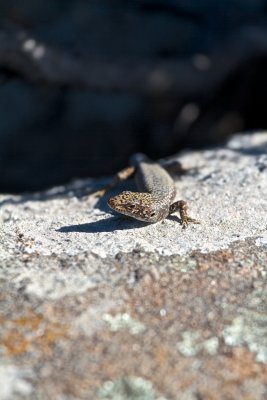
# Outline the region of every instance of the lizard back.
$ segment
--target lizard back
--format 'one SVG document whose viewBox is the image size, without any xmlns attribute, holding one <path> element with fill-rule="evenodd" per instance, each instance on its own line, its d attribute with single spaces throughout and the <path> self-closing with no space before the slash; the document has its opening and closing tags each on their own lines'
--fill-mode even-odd
<svg viewBox="0 0 267 400">
<path fill-rule="evenodd" d="M 136 154 L 131 160 L 131 164 L 136 168 L 135 176 L 135 180 L 138 192 L 125 191 L 109 199 L 108 204 L 111 208 L 120 213 L 142 221 L 154 223 L 164 219 L 170 214 L 170 207 L 175 197 L 176 193 L 174 182 L 168 173 L 158 164 L 150 160 L 149 158 L 142 154 Z"/>
<path fill-rule="evenodd" d="M 140 192 L 146 192 L 151 194 L 160 201 L 169 204 L 174 200 L 176 193 L 175 185 L 173 180 L 166 170 L 157 163 L 149 159 L 146 155 L 138 153 L 132 157 L 130 161 L 133 166 L 136 167 L 135 180 L 137 188 Z"/>
</svg>

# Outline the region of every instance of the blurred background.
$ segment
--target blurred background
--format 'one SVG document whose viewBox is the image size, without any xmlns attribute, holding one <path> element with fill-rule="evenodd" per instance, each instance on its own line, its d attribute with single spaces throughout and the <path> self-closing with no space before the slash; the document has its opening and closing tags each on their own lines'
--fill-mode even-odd
<svg viewBox="0 0 267 400">
<path fill-rule="evenodd" d="M 187 148 L 201 148 L 222 143 L 234 132 L 267 128 L 267 0 L 93 0 L 89 1 L 81 0 L 10 0 L 0 5 L 0 183 L 0 192 L 18 192 L 40 190 L 78 178 L 110 174 L 127 165 L 128 157 L 136 151 L 142 151 L 154 158 L 167 156 Z"/>
</svg>

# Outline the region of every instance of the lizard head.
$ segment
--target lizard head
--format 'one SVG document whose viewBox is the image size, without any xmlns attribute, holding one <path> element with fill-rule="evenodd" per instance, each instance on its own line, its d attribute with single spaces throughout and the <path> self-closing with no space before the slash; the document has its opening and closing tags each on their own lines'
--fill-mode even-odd
<svg viewBox="0 0 267 400">
<path fill-rule="evenodd" d="M 131 217 L 141 221 L 153 223 L 158 221 L 162 219 L 159 212 L 155 209 L 153 196 L 149 193 L 143 193 L 127 191 L 123 191 L 122 193 L 109 199 L 108 202 L 109 207 L 117 212 Z"/>
</svg>

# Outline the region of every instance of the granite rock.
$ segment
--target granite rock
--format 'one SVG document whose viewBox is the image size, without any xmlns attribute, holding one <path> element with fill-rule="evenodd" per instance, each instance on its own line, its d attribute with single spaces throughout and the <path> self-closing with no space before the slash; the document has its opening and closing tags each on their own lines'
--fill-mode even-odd
<svg viewBox="0 0 267 400">
<path fill-rule="evenodd" d="M 264 400 L 267 395 L 266 377 L 267 373 L 267 228 L 266 224 L 267 204 L 267 136 L 266 131 L 234 136 L 224 147 L 180 154 L 179 159 L 189 171 L 177 180 L 178 197 L 188 201 L 192 215 L 200 219 L 201 224 L 182 229 L 176 216 L 154 225 L 147 225 L 113 215 L 106 205 L 107 197 L 99 200 L 88 194 L 108 180 L 81 180 L 44 192 L 21 196 L 1 195 L 0 272 L 0 400 L 41 399 L 62 399 L 189 400 L 206 399 L 211 400 L 242 399 Z"/>
</svg>

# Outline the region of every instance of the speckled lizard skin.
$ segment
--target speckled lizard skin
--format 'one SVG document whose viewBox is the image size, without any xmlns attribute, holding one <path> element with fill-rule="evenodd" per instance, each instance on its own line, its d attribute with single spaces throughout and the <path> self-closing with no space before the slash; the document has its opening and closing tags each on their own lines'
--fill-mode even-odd
<svg viewBox="0 0 267 400">
<path fill-rule="evenodd" d="M 119 195 L 112 197 L 108 200 L 108 205 L 117 212 L 148 223 L 154 223 L 162 220 L 175 212 L 179 211 L 182 225 L 185 226 L 190 222 L 199 223 L 197 220 L 193 219 L 187 215 L 187 204 L 184 200 L 174 201 L 176 194 L 176 190 L 174 182 L 172 178 L 166 170 L 159 164 L 150 160 L 148 157 L 142 154 L 137 154 L 131 158 L 131 166 L 118 173 L 114 180 L 108 188 L 115 186 L 115 184 L 134 175 L 138 192 L 126 191 L 122 191 Z"/>
</svg>

